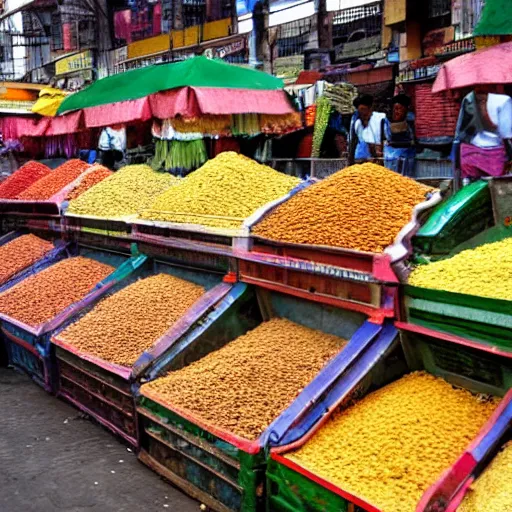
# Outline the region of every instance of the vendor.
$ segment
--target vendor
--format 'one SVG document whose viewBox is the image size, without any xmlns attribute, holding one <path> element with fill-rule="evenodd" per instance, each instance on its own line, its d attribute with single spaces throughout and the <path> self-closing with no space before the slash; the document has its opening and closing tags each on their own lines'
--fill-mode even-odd
<svg viewBox="0 0 512 512">
<path fill-rule="evenodd" d="M 487 176 L 500 176 L 505 174 L 511 169 L 512 155 L 512 98 L 506 95 L 490 93 L 490 89 L 485 86 L 478 86 L 474 91 L 464 98 L 461 108 L 456 133 L 456 139 L 460 144 L 460 165 L 463 181 L 467 183 L 472 180 Z"/>
<path fill-rule="evenodd" d="M 373 111 L 373 105 L 374 101 L 372 96 L 368 95 L 363 95 L 355 99 L 353 104 L 356 109 L 352 122 L 351 131 L 351 154 L 350 156 L 352 161 L 365 161 L 383 157 L 383 122 L 386 118 L 386 114 Z"/>
<path fill-rule="evenodd" d="M 415 141 L 414 116 L 409 109 L 411 102 L 410 98 L 404 94 L 399 94 L 392 99 L 392 113 L 391 120 L 385 123 L 385 134 L 386 142 L 384 148 L 384 152 L 385 166 L 394 171 L 410 177 L 414 169 L 416 153 Z"/>
<path fill-rule="evenodd" d="M 106 128 L 101 132 L 98 145 L 100 152 L 101 164 L 110 169 L 117 170 L 122 164 L 127 146 L 126 126 L 122 125 L 115 125 Z"/>
</svg>

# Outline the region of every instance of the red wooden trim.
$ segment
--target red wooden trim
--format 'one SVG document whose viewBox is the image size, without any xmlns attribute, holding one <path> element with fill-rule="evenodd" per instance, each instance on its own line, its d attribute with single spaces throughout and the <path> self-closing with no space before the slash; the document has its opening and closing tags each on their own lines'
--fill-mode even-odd
<svg viewBox="0 0 512 512">
<path fill-rule="evenodd" d="M 261 451 L 262 447 L 259 441 L 250 441 L 208 423 L 196 417 L 191 413 L 185 411 L 170 404 L 164 400 L 157 394 L 147 390 L 141 390 L 140 394 L 153 401 L 172 412 L 182 417 L 186 420 L 198 426 L 219 438 L 229 443 L 251 455 L 255 455 Z"/>
<path fill-rule="evenodd" d="M 458 336 L 409 323 L 403 322 L 395 322 L 395 327 L 402 330 L 432 337 L 441 340 L 475 349 L 489 353 L 512 359 L 512 352 L 508 351 L 504 351 L 481 342 L 471 340 Z"/>
<path fill-rule="evenodd" d="M 113 363 L 109 363 L 97 357 L 81 352 L 61 338 L 57 337 L 52 337 L 51 342 L 64 350 L 89 363 L 97 366 L 110 373 L 114 373 L 129 382 L 131 376 L 132 368 L 124 367 Z M 77 369 L 85 373 L 89 373 L 81 369 Z M 91 375 L 92 378 L 98 379 L 98 377 Z"/>
<path fill-rule="evenodd" d="M 459 491 L 452 500 L 451 500 L 446 509 L 446 512 L 456 512 L 463 500 L 470 487 L 471 487 L 477 478 L 470 476 L 466 481 Z"/>
<path fill-rule="evenodd" d="M 378 508 L 359 497 L 352 494 L 346 491 L 308 470 L 298 464 L 275 453 L 271 453 L 271 458 L 283 465 L 325 488 L 331 492 L 347 500 L 369 512 L 383 512 Z"/>
<path fill-rule="evenodd" d="M 2 327 L 2 331 L 5 336 L 12 342 L 20 346 L 26 350 L 30 352 L 39 359 L 43 360 L 42 356 L 39 353 L 35 347 L 27 342 L 10 333 L 3 328 Z"/>
<path fill-rule="evenodd" d="M 240 281 L 262 287 L 270 290 L 279 292 L 316 302 L 337 307 L 344 309 L 362 313 L 369 317 L 378 318 L 380 315 L 384 318 L 394 318 L 394 311 L 377 308 L 373 306 L 355 303 L 347 300 L 331 297 L 325 295 L 313 294 L 309 292 L 285 285 L 262 280 L 256 278 L 240 275 Z"/>
</svg>

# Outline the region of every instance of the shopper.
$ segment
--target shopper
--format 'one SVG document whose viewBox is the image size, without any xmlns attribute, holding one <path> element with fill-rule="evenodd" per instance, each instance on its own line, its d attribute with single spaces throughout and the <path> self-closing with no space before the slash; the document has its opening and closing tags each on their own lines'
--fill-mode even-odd
<svg viewBox="0 0 512 512">
<path fill-rule="evenodd" d="M 390 169 L 407 176 L 412 176 L 414 169 L 416 153 L 414 121 L 414 116 L 409 109 L 411 102 L 410 98 L 404 94 L 399 94 L 392 99 L 392 112 L 391 121 L 384 122 L 385 140 L 384 152 L 385 166 Z"/>
<path fill-rule="evenodd" d="M 354 99 L 354 105 L 356 112 L 351 124 L 351 138 L 352 142 L 351 147 L 351 160 L 360 161 L 366 161 L 383 157 L 383 122 L 386 118 L 386 113 L 374 112 L 373 107 L 374 100 L 372 96 L 368 95 L 364 95 Z"/>
<path fill-rule="evenodd" d="M 456 134 L 456 140 L 460 145 L 460 166 L 465 183 L 478 178 L 488 176 L 500 176 L 505 174 L 511 169 L 512 155 L 512 98 L 503 94 L 492 94 L 487 86 L 478 86 L 475 90 L 465 97 L 462 104 Z"/>
</svg>

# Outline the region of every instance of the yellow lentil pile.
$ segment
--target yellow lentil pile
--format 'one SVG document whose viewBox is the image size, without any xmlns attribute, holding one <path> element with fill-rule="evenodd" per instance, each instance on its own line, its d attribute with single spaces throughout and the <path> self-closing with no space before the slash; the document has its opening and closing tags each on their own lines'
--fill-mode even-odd
<svg viewBox="0 0 512 512">
<path fill-rule="evenodd" d="M 302 448 L 286 457 L 353 494 L 361 497 L 384 512 L 414 512 L 422 495 L 438 478 L 443 471 L 454 463 L 491 415 L 497 406 L 497 400 L 480 401 L 468 391 L 454 388 L 444 380 L 422 372 L 416 372 L 408 375 L 369 395 L 348 409 L 335 415 Z"/>
<path fill-rule="evenodd" d="M 425 200 L 425 195 L 432 189 L 371 162 L 347 168 L 297 194 L 279 207 L 253 228 L 255 234 L 273 240 L 292 243 L 330 246 L 376 253 L 380 253 L 393 242 L 400 231 L 411 219 L 412 211 L 414 207 Z"/>
<path fill-rule="evenodd" d="M 224 152 L 188 176 L 179 187 L 171 189 L 159 196 L 147 210 L 142 212 L 141 218 L 150 220 L 197 224 L 213 227 L 233 229 L 239 228 L 245 219 L 267 203 L 284 196 L 298 184 L 300 180 L 283 174 L 234 152 Z M 209 215 L 215 218 L 204 217 Z"/>
<path fill-rule="evenodd" d="M 301 391 L 317 374 L 325 364 L 345 346 L 346 342 L 340 338 L 307 328 L 283 319 L 274 319 L 260 325 L 251 331 L 187 367 L 170 373 L 166 376 L 144 385 L 141 389 L 155 392 L 167 402 L 183 410 L 187 410 L 207 423 L 219 427 L 250 440 L 256 440 L 270 424 L 296 397 Z"/>
<path fill-rule="evenodd" d="M 492 461 L 485 471 L 472 486 L 464 498 L 463 503 L 458 507 L 458 512 L 512 512 L 512 490 L 511 486 L 512 472 L 512 444 L 509 443 Z"/>
<path fill-rule="evenodd" d="M 157 196 L 179 181 L 178 179 L 167 173 L 156 172 L 146 165 L 133 165 L 125 167 L 85 192 L 81 196 L 70 202 L 68 212 L 75 215 L 92 216 L 107 218 L 116 218 L 134 215 L 147 206 Z"/>
<path fill-rule="evenodd" d="M 59 313 L 69 306 L 85 297 L 94 287 L 98 283 L 104 279 L 116 269 L 110 266 L 85 257 L 75 257 L 61 261 L 21 282 L 0 295 L 0 312 L 29 325 L 36 326 L 55 317 Z"/>
<path fill-rule="evenodd" d="M 205 293 L 202 287 L 166 274 L 159 274 L 138 281 L 103 300 L 90 312 L 63 332 L 59 337 L 79 350 L 113 363 L 128 367 L 133 365 L 144 351 L 152 347 L 157 340 Z"/>
<path fill-rule="evenodd" d="M 475 249 L 464 251 L 451 258 L 419 267 L 412 273 L 409 279 L 409 283 L 418 287 L 442 290 L 458 293 L 505 300 L 512 300 L 512 237 L 502 241 L 483 245 Z"/>
</svg>

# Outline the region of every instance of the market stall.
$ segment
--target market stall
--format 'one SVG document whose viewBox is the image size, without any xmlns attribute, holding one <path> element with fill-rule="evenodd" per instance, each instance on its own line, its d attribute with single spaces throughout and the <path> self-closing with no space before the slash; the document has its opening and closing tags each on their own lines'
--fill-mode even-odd
<svg viewBox="0 0 512 512">
<path fill-rule="evenodd" d="M 272 511 L 305 510 L 323 511 L 346 510 L 351 507 L 370 512 L 439 510 L 435 508 L 425 509 L 419 506 L 424 494 L 458 458 L 468 447 L 468 439 L 477 439 L 480 429 L 489 421 L 499 422 L 496 417 L 501 397 L 507 393 L 511 368 L 510 359 L 495 355 L 487 358 L 469 348 L 459 348 L 460 365 L 454 367 L 450 358 L 443 359 L 443 353 L 434 340 L 424 336 L 406 336 L 402 341 L 407 363 L 405 372 L 390 379 L 371 368 L 360 382 L 347 383 L 323 418 L 304 433 L 299 422 L 293 434 L 283 439 L 281 444 L 272 450 L 267 473 L 267 506 Z M 492 368 L 501 377 L 489 384 L 487 369 Z"/>
<path fill-rule="evenodd" d="M 508 176 L 487 182 L 481 181 L 463 189 L 432 215 L 428 222 L 418 233 L 418 239 L 415 245 L 417 251 L 412 262 L 416 267 L 406 279 L 409 272 L 402 273 L 407 282 L 404 287 L 398 326 L 402 329 L 413 332 L 421 332 L 460 345 L 474 346 L 486 351 L 496 351 L 510 355 L 510 304 L 511 296 L 509 288 L 510 272 L 508 256 L 512 233 L 509 220 L 512 212 L 510 198 L 512 180 Z"/>
<path fill-rule="evenodd" d="M 296 113 L 283 89 L 283 82 L 275 77 L 256 71 L 197 56 L 182 62 L 148 67 L 119 74 L 97 81 L 89 87 L 65 99 L 58 112 L 66 117 L 83 112 L 85 129 L 120 126 L 153 120 L 152 133 L 157 144 L 153 161 L 154 168 L 169 170 L 176 174 L 185 174 L 198 167 L 209 158 L 232 146 L 232 138 L 249 138 L 261 135 L 283 134 L 301 127 L 301 116 Z"/>
<path fill-rule="evenodd" d="M 263 288 L 239 284 L 226 297 L 204 323 L 190 342 L 193 346 L 189 356 L 165 357 L 149 368 L 137 399 L 141 448 L 139 459 L 170 481 L 214 510 L 255 511 L 264 510 L 266 451 L 271 444 L 278 443 L 300 418 L 304 420 L 306 430 L 320 419 L 330 402 L 333 393 L 345 380 L 371 366 L 385 353 L 389 355 L 398 346 L 397 331 L 388 323 L 377 324 L 358 312 L 326 306 Z"/>
<path fill-rule="evenodd" d="M 181 343 L 181 339 L 187 337 L 213 308 L 229 293 L 233 285 L 222 282 L 222 275 L 201 271 L 188 270 L 149 259 L 127 278 L 120 282 L 98 301 L 91 303 L 83 309 L 79 318 L 72 318 L 62 324 L 51 340 L 56 353 L 57 394 L 69 401 L 134 446 L 138 447 L 136 419 L 133 391 L 146 369 L 168 353 L 187 358 L 188 345 Z"/>
<path fill-rule="evenodd" d="M 298 294 L 308 292 L 308 297 L 328 297 L 333 304 L 343 307 L 357 302 L 364 307 L 382 308 L 381 313 L 393 317 L 394 303 L 393 298 L 398 280 L 394 267 L 411 252 L 410 240 L 430 209 L 442 200 L 441 195 L 435 191 L 374 164 L 367 164 L 346 169 L 301 191 L 282 204 L 274 207 L 251 225 L 250 247 L 237 250 L 237 256 L 240 260 L 240 275 L 245 282 L 284 286 Z"/>
<path fill-rule="evenodd" d="M 52 170 L 38 162 L 29 162 L 23 166 L 0 185 L 0 210 L 2 217 L 4 231 L 26 227 L 57 232 L 61 230 L 61 214 L 66 208 L 69 201 L 75 199 L 90 188 L 112 174 L 108 169 L 98 165 L 91 166 L 80 160 L 70 160 Z"/>
<path fill-rule="evenodd" d="M 81 309 L 103 296 L 115 285 L 132 273 L 145 261 L 145 257 L 138 255 L 131 258 L 118 254 L 82 247 L 78 247 L 65 258 L 59 261 L 56 257 L 51 266 L 39 268 L 0 294 L 0 311 L 1 329 L 6 343 L 10 365 L 26 373 L 37 383 L 49 392 L 54 392 L 56 384 L 56 369 L 50 344 L 50 338 L 53 332 L 70 319 L 80 314 Z"/>
</svg>

